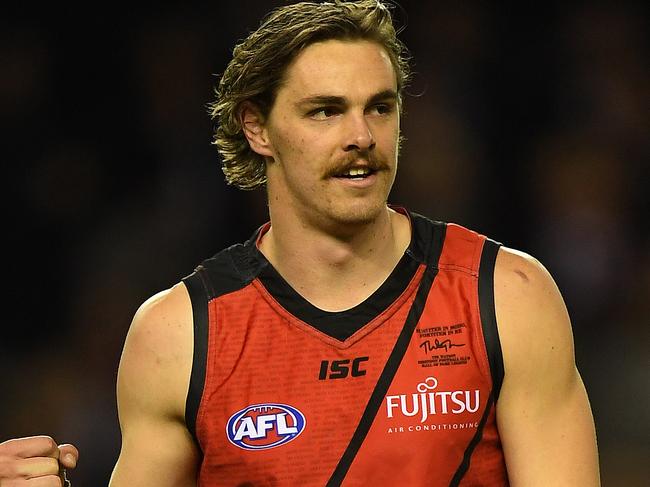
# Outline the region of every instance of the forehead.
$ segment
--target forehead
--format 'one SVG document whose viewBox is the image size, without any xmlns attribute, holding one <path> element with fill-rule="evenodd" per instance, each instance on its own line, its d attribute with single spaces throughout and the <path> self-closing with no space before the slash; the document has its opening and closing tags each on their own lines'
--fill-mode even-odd
<svg viewBox="0 0 650 487">
<path fill-rule="evenodd" d="M 352 98 L 368 93 L 372 94 L 386 90 L 396 90 L 396 75 L 389 56 L 383 48 L 375 42 L 362 40 L 328 40 L 309 45 L 295 58 L 286 71 L 283 83 L 278 92 L 278 98 L 283 95 L 295 96 L 332 95 Z"/>
</svg>

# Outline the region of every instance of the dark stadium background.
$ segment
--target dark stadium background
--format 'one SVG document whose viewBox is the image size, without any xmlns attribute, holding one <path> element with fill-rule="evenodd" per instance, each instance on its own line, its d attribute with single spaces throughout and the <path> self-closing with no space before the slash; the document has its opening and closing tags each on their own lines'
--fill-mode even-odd
<svg viewBox="0 0 650 487">
<path fill-rule="evenodd" d="M 0 438 L 46 433 L 81 447 L 81 461 L 73 476 L 78 486 L 105 485 L 118 453 L 119 435 L 114 390 L 119 353 L 133 313 L 146 298 L 180 280 L 201 260 L 227 245 L 245 239 L 266 219 L 264 193 L 244 193 L 223 184 L 216 150 L 210 144 L 213 126 L 205 107 L 235 42 L 256 26 L 263 14 L 281 2 L 241 1 L 125 8 L 103 4 L 12 7 L 0 23 L 0 104 L 5 203 L 3 328 L 0 337 Z M 392 201 L 436 219 L 459 222 L 539 258 L 555 276 L 573 319 L 577 360 L 591 398 L 599 437 L 603 486 L 641 486 L 650 478 L 650 389 L 648 369 L 650 298 L 650 242 L 647 187 L 650 150 L 648 25 L 640 2 L 585 3 L 547 2 L 515 8 L 484 2 L 404 2 L 396 17 L 408 25 L 402 36 L 415 58 L 415 74 L 402 125 L 407 138 Z"/>
</svg>

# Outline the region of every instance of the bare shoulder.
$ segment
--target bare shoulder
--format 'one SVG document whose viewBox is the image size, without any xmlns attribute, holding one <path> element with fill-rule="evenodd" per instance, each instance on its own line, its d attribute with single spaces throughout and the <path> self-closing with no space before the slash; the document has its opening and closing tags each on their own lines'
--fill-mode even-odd
<svg viewBox="0 0 650 487">
<path fill-rule="evenodd" d="M 174 342 L 178 339 L 186 336 L 192 325 L 192 313 L 190 297 L 184 284 L 180 283 L 168 289 L 160 292 L 148 299 L 140 306 L 135 315 L 129 333 L 133 341 L 141 345 L 148 345 L 163 353 L 167 351 L 175 352 Z"/>
<path fill-rule="evenodd" d="M 135 405 L 139 408 L 152 409 L 174 416 L 183 416 L 185 397 L 191 369 L 193 342 L 192 311 L 190 297 L 184 284 L 180 283 L 171 288 L 154 295 L 143 303 L 135 314 L 126 339 L 120 363 L 118 378 L 118 400 L 121 410 L 126 410 Z"/>
<path fill-rule="evenodd" d="M 495 297 L 497 309 L 509 323 L 515 320 L 518 324 L 517 329 L 524 333 L 531 331 L 526 329 L 537 325 L 539 320 L 550 321 L 546 326 L 553 326 L 553 322 L 560 328 L 564 328 L 568 323 L 568 316 L 562 296 L 554 280 L 548 270 L 534 257 L 518 250 L 502 247 L 498 254 L 495 269 Z M 556 328 L 548 331 L 560 331 Z M 505 330 L 509 332 L 517 330 Z"/>
<path fill-rule="evenodd" d="M 574 367 L 573 337 L 569 316 L 562 296 L 550 273 L 536 258 L 523 252 L 505 247 L 500 249 L 496 261 L 494 281 L 495 303 L 499 333 L 502 345 L 506 375 L 526 377 L 543 372 L 546 365 L 554 367 L 572 374 Z"/>
<path fill-rule="evenodd" d="M 501 247 L 497 256 L 495 271 L 495 290 L 506 297 L 519 298 L 536 293 L 546 294 L 558 290 L 549 272 L 536 258 L 522 251 L 505 247 Z M 539 296 L 530 296 L 534 298 Z"/>
</svg>

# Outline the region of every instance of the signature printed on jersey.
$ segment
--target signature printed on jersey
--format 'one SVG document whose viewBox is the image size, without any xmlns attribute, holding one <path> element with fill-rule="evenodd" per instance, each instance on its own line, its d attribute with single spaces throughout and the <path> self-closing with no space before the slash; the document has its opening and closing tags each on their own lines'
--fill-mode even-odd
<svg viewBox="0 0 650 487">
<path fill-rule="evenodd" d="M 419 347 L 426 356 L 419 359 L 418 364 L 424 368 L 455 365 L 465 365 L 470 362 L 471 358 L 468 351 L 463 353 L 463 349 L 466 345 L 468 338 L 466 334 L 467 330 L 467 325 L 463 322 L 458 322 L 450 325 L 424 325 L 416 328 L 417 335 L 420 340 Z M 456 349 L 461 349 L 457 353 Z"/>
<path fill-rule="evenodd" d="M 461 344 L 454 344 L 449 338 L 441 342 L 437 337 L 432 344 L 430 340 L 426 340 L 420 344 L 420 348 L 424 348 L 425 352 L 429 352 L 440 349 L 445 349 L 443 350 L 448 351 L 453 347 L 462 347 L 466 344 L 459 343 Z"/>
</svg>

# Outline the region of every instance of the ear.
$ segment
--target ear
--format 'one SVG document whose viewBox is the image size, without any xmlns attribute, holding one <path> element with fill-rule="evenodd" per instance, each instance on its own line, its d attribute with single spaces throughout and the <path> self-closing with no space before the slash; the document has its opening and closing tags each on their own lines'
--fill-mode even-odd
<svg viewBox="0 0 650 487">
<path fill-rule="evenodd" d="M 264 118 L 258 107 L 251 102 L 247 101 L 241 104 L 239 111 L 239 119 L 245 136 L 252 150 L 262 156 L 273 157 L 272 147 L 269 140 L 267 131 L 264 124 Z"/>
</svg>

